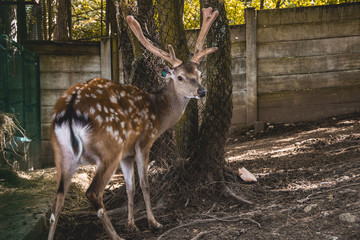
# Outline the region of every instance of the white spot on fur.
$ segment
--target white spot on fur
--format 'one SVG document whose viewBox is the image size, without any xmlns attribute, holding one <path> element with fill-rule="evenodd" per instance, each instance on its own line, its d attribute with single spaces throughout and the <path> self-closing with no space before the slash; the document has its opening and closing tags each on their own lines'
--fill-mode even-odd
<svg viewBox="0 0 360 240">
<path fill-rule="evenodd" d="M 68 95 L 66 99 L 67 104 L 69 101 L 70 103 L 70 101 L 72 97 L 72 95 Z"/>
<path fill-rule="evenodd" d="M 155 120 L 155 115 L 153 114 L 149 117 L 153 120 Z"/>
<path fill-rule="evenodd" d="M 95 111 L 94 107 L 90 107 L 89 112 L 90 110 L 90 114 L 94 114 L 95 112 Z"/>
<path fill-rule="evenodd" d="M 97 102 L 96 106 L 99 111 L 103 110 L 102 109 L 101 105 L 98 103 Z"/>
<path fill-rule="evenodd" d="M 121 122 L 120 124 L 123 129 L 125 125 L 125 122 Z"/>
<path fill-rule="evenodd" d="M 117 100 L 115 96 L 113 95 L 111 96 L 110 97 L 110 101 L 115 104 L 117 103 Z"/>
<path fill-rule="evenodd" d="M 106 130 L 110 135 L 114 137 L 114 131 L 112 126 L 108 126 L 107 125 Z"/>
<path fill-rule="evenodd" d="M 93 98 L 97 98 L 95 94 L 93 93 L 91 93 L 91 97 Z"/>
<path fill-rule="evenodd" d="M 105 105 L 104 107 L 104 111 L 107 113 L 108 113 L 108 109 Z"/>
<path fill-rule="evenodd" d="M 89 95 L 90 94 L 85 93 L 85 95 L 84 93 L 85 97 L 87 97 L 88 99 Z"/>
<path fill-rule="evenodd" d="M 95 90 L 100 94 L 102 94 L 104 92 L 100 89 Z"/>
<path fill-rule="evenodd" d="M 123 91 L 121 91 L 120 94 L 121 97 L 123 97 L 127 94 Z"/>
<path fill-rule="evenodd" d="M 102 124 L 103 120 L 99 114 L 98 116 L 96 116 L 95 120 L 96 120 L 100 123 L 98 124 Z"/>
</svg>

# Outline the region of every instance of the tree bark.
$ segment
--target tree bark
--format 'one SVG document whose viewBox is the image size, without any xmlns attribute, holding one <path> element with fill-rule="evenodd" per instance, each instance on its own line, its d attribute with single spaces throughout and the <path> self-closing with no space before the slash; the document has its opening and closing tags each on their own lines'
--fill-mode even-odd
<svg viewBox="0 0 360 240">
<path fill-rule="evenodd" d="M 208 180 L 222 180 L 225 161 L 224 157 L 225 153 L 224 149 L 229 128 L 231 124 L 232 110 L 232 88 L 231 65 L 231 48 L 230 33 L 224 3 L 216 0 L 201 1 L 202 7 L 213 7 L 213 9 L 219 11 L 219 16 L 213 24 L 208 34 L 207 39 L 208 46 L 218 46 L 218 51 L 208 56 L 206 64 L 207 76 L 207 95 L 205 109 L 203 113 L 202 122 L 200 127 L 197 148 L 191 165 L 196 168 L 199 172 L 206 172 Z"/>
<path fill-rule="evenodd" d="M 160 39 L 162 48 L 167 50 L 169 44 L 173 45 L 176 55 L 176 57 L 184 62 L 187 61 L 190 53 L 188 48 L 183 20 L 184 0 L 158 0 L 156 4 L 158 16 Z M 175 130 L 175 136 L 177 148 L 179 155 L 184 158 L 190 158 L 195 149 L 195 144 L 198 134 L 198 108 L 196 99 L 191 99 L 183 115 L 174 128 Z"/>
<path fill-rule="evenodd" d="M 69 0 L 59 0 L 58 4 L 57 23 L 55 29 L 54 36 L 54 40 L 59 41 L 67 41 L 71 39 L 71 24 L 68 23 L 71 23 L 71 1 Z"/>
<path fill-rule="evenodd" d="M 20 0 L 18 1 L 17 10 L 17 41 L 18 43 L 22 43 L 25 40 L 27 40 L 27 30 L 26 19 L 25 0 Z"/>
</svg>

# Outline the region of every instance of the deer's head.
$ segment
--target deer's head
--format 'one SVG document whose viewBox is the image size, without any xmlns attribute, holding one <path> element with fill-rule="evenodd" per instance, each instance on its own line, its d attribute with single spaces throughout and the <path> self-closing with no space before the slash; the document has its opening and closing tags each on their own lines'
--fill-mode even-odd
<svg viewBox="0 0 360 240">
<path fill-rule="evenodd" d="M 206 91 L 201 84 L 202 73 L 197 69 L 201 61 L 205 56 L 214 52 L 218 49 L 215 47 L 203 49 L 206 36 L 212 24 L 218 15 L 218 11 L 212 12 L 212 8 L 207 8 L 203 10 L 203 24 L 196 43 L 193 57 L 186 62 L 185 63 L 176 58 L 175 52 L 172 46 L 168 45 L 169 52 L 166 52 L 156 47 L 147 40 L 144 36 L 140 26 L 133 16 L 127 16 L 126 20 L 137 38 L 141 42 L 144 47 L 154 54 L 158 56 L 172 65 L 172 68 L 165 65 L 160 65 L 156 67 L 157 74 L 164 78 L 171 79 L 173 82 L 175 90 L 179 96 L 187 98 L 195 98 L 199 99 L 205 96 Z"/>
</svg>

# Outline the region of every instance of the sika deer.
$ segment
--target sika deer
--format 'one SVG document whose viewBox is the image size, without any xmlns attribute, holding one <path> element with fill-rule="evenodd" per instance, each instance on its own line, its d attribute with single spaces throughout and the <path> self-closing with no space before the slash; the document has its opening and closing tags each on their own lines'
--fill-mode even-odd
<svg viewBox="0 0 360 240">
<path fill-rule="evenodd" d="M 127 227 L 137 230 L 134 219 L 133 204 L 135 190 L 134 179 L 134 161 L 137 164 L 141 187 L 146 206 L 147 217 L 150 228 L 162 228 L 161 224 L 156 221 L 152 211 L 149 194 L 148 171 L 148 160 L 150 148 L 157 137 L 176 123 L 181 116 L 190 98 L 200 98 L 205 96 L 205 90 L 201 85 L 201 74 L 197 67 L 203 57 L 218 50 L 214 48 L 203 49 L 205 38 L 211 25 L 219 13 L 209 8 L 203 10 L 204 16 L 203 25 L 198 38 L 193 58 L 185 63 L 176 58 L 172 45 L 168 45 L 169 53 L 155 47 L 144 37 L 139 24 L 132 16 L 127 16 L 127 22 L 138 39 L 148 50 L 171 64 L 173 68 L 162 65 L 157 67 L 158 75 L 168 79 L 166 87 L 159 93 L 151 94 L 130 85 L 120 85 L 104 79 L 96 78 L 83 83 L 72 86 L 60 97 L 55 105 L 52 117 L 52 143 L 55 155 L 55 160 L 57 171 L 57 192 L 52 209 L 48 239 L 53 239 L 58 219 L 64 204 L 64 199 L 70 185 L 72 177 L 78 165 L 83 159 L 98 166 L 92 182 L 86 192 L 86 196 L 94 208 L 107 233 L 111 239 L 120 239 L 115 230 L 106 212 L 102 199 L 104 188 L 119 165 L 123 171 L 128 199 L 128 216 Z"/>
</svg>

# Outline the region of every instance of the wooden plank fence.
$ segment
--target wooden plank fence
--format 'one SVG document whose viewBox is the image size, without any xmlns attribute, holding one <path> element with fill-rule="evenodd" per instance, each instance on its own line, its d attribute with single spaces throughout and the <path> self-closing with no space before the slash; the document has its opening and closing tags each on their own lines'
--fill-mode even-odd
<svg viewBox="0 0 360 240">
<path fill-rule="evenodd" d="M 246 78 L 234 76 L 234 96 L 235 100 L 233 124 L 237 126 L 246 126 L 253 125 L 257 122 L 284 123 L 315 120 L 332 116 L 360 111 L 360 3 L 340 5 L 257 11 L 253 9 L 246 9 L 246 49 L 245 68 Z M 234 69 L 244 60 L 241 57 L 235 60 Z M 232 44 L 237 47 L 242 43 L 238 41 Z M 256 39 L 256 43 L 249 43 L 252 39 Z M 248 57 L 256 56 L 256 60 Z M 236 75 L 245 70 L 241 69 Z M 244 79 L 247 83 L 241 83 Z"/>
</svg>

